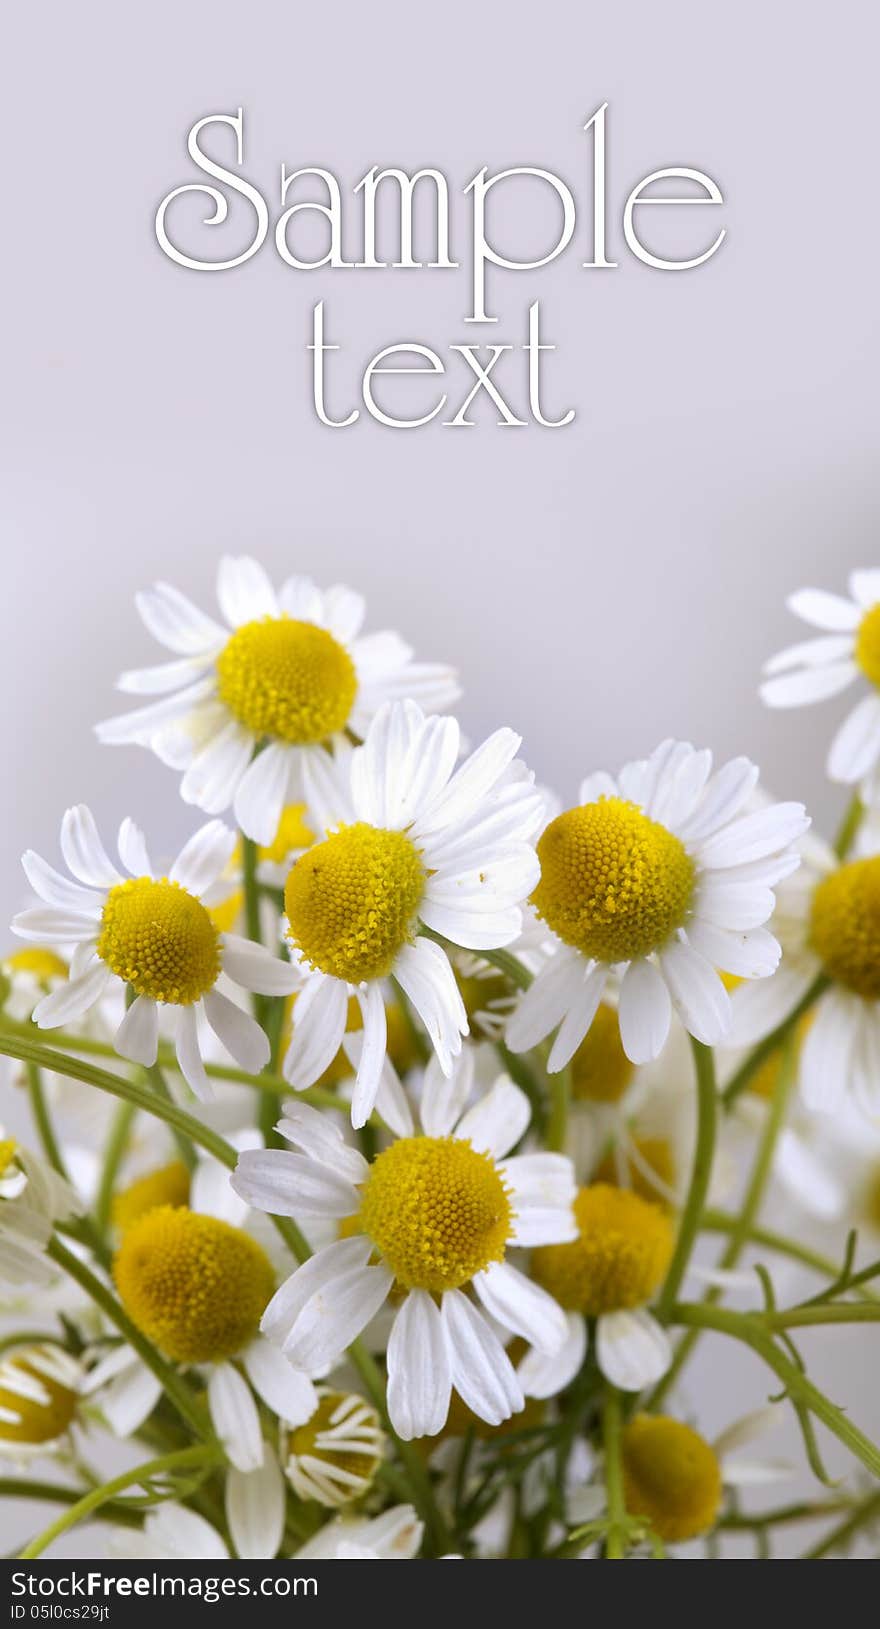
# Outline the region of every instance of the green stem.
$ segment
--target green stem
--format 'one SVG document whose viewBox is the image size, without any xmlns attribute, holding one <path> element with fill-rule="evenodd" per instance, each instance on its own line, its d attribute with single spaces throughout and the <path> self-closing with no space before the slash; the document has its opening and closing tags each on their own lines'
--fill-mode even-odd
<svg viewBox="0 0 880 1629">
<path fill-rule="evenodd" d="M 722 1517 L 717 1524 L 718 1529 L 726 1531 L 745 1531 L 760 1530 L 777 1526 L 794 1524 L 804 1521 L 813 1521 L 853 1509 L 852 1499 L 838 1499 L 815 1504 L 805 1502 L 794 1503 L 757 1514 L 747 1514 L 732 1512 Z"/>
<path fill-rule="evenodd" d="M 188 1385 L 160 1355 L 151 1342 L 145 1338 L 114 1296 L 80 1259 L 67 1250 L 55 1237 L 47 1246 L 47 1254 L 67 1275 L 75 1281 L 105 1314 L 159 1381 L 164 1391 L 181 1416 L 200 1439 L 211 1438 L 206 1414 Z"/>
<path fill-rule="evenodd" d="M 58 1517 L 20 1552 L 20 1559 L 34 1559 L 40 1556 L 54 1540 L 79 1522 L 92 1514 L 127 1488 L 139 1484 L 165 1472 L 203 1466 L 207 1469 L 213 1463 L 219 1463 L 222 1457 L 221 1450 L 203 1446 L 196 1446 L 174 1452 L 146 1462 L 118 1476 L 80 1498 Z"/>
<path fill-rule="evenodd" d="M 172 1131 L 181 1161 L 190 1173 L 194 1170 L 196 1161 L 192 1145 L 186 1134 L 172 1125 Z M 171 1094 L 164 1077 L 162 1069 L 158 1063 L 145 1067 L 145 1074 L 159 1098 L 167 1102 L 172 1101 Z"/>
<path fill-rule="evenodd" d="M 36 1128 L 42 1149 L 50 1165 L 68 1183 L 69 1177 L 54 1132 L 39 1067 L 34 1062 L 27 1062 L 26 1067 L 31 1108 Z"/>
<path fill-rule="evenodd" d="M 865 808 L 857 791 L 853 795 L 845 812 L 833 844 L 835 854 L 840 861 L 844 861 L 849 854 L 860 827 L 865 812 Z"/>
<path fill-rule="evenodd" d="M 625 1554 L 626 1509 L 625 1504 L 621 1450 L 622 1413 L 620 1395 L 614 1388 L 608 1387 L 602 1411 L 602 1433 L 604 1453 L 604 1468 L 609 1525 L 605 1542 L 605 1559 L 623 1559 Z"/>
<path fill-rule="evenodd" d="M 721 1095 L 725 1108 L 730 1109 L 764 1064 L 779 1049 L 827 987 L 829 981 L 824 972 L 818 975 L 801 999 L 779 1026 L 756 1046 L 730 1080 Z"/>
<path fill-rule="evenodd" d="M 725 1272 L 735 1268 L 746 1245 L 761 1206 L 772 1171 L 777 1142 L 784 1124 L 795 1070 L 794 1050 L 791 1035 L 786 1045 L 778 1078 L 768 1110 L 740 1212 L 718 1265 Z M 679 1343 L 671 1365 L 651 1394 L 650 1405 L 655 1410 L 674 1384 L 689 1358 L 699 1338 L 699 1330 L 690 1330 Z M 710 1304 L 718 1301 L 723 1293 L 719 1287 L 712 1286 L 703 1299 Z"/>
<path fill-rule="evenodd" d="M 0 1478 L 0 1499 L 26 1500 L 73 1505 L 79 1502 L 83 1495 L 80 1489 L 56 1484 L 46 1481 L 31 1481 L 20 1478 Z M 103 1517 L 128 1527 L 142 1527 L 142 1512 L 129 1509 L 124 1501 L 109 1499 L 103 1507 Z"/>
<path fill-rule="evenodd" d="M 805 1305 L 784 1310 L 762 1313 L 762 1320 L 768 1329 L 775 1330 L 836 1324 L 880 1322 L 880 1304 L 861 1301 L 852 1303 L 847 1302 Z"/>
<path fill-rule="evenodd" d="M 131 1103 L 121 1102 L 115 1111 L 109 1135 L 104 1150 L 101 1174 L 94 1207 L 95 1223 L 102 1234 L 106 1234 L 110 1224 L 113 1199 L 116 1179 L 127 1149 L 137 1112 Z"/>
<path fill-rule="evenodd" d="M 506 975 L 515 986 L 524 991 L 530 987 L 533 981 L 533 975 L 511 952 L 502 948 L 491 950 L 481 950 L 479 954 L 481 959 L 493 965 Z"/>
<path fill-rule="evenodd" d="M 661 1321 L 667 1321 L 684 1277 L 700 1226 L 710 1181 L 715 1149 L 717 1114 L 717 1096 L 713 1055 L 710 1049 L 692 1038 L 697 1084 L 697 1131 L 690 1184 L 679 1226 L 675 1249 L 657 1305 L 657 1315 Z"/>
<path fill-rule="evenodd" d="M 808 1409 L 857 1457 L 875 1477 L 880 1476 L 880 1450 L 847 1418 L 846 1414 L 828 1399 L 778 1346 L 768 1325 L 771 1315 L 758 1315 L 735 1312 L 728 1309 L 699 1303 L 678 1305 L 672 1309 L 672 1322 L 685 1327 L 711 1330 L 738 1340 L 752 1349 L 781 1380 L 790 1399 Z M 778 1313 L 777 1318 L 784 1320 L 791 1315 Z M 787 1327 L 783 1321 L 775 1327 Z"/>
<path fill-rule="evenodd" d="M 841 1268 L 833 1260 L 786 1236 L 766 1228 L 753 1225 L 749 1232 L 748 1242 L 789 1258 L 832 1280 L 837 1280 Z M 702 1223 L 702 1231 L 724 1234 L 733 1234 L 739 1228 L 739 1218 L 717 1210 L 706 1210 Z M 857 1281 L 863 1276 L 858 1273 L 847 1285 L 847 1291 L 856 1290 L 860 1297 L 869 1301 L 878 1301 L 878 1295 Z"/>
<path fill-rule="evenodd" d="M 259 904 L 259 887 L 257 877 L 257 869 L 258 861 L 257 846 L 252 839 L 242 834 L 241 838 L 246 930 L 247 937 L 257 944 L 262 944 L 262 939 Z"/>
<path fill-rule="evenodd" d="M 836 1526 L 820 1541 L 806 1552 L 802 1558 L 812 1560 L 824 1558 L 835 1550 L 845 1546 L 865 1526 L 875 1519 L 880 1519 L 880 1491 L 876 1491 L 865 1498 L 847 1518 Z"/>
</svg>

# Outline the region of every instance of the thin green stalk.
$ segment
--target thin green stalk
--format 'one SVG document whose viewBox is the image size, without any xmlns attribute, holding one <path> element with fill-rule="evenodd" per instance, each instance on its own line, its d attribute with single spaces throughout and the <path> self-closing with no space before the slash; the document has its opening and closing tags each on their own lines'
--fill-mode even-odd
<svg viewBox="0 0 880 1629">
<path fill-rule="evenodd" d="M 121 1102 L 115 1111 L 110 1130 L 104 1150 L 101 1173 L 94 1208 L 95 1223 L 103 1235 L 107 1233 L 110 1222 L 116 1179 L 127 1149 L 137 1112 L 130 1102 Z"/>
<path fill-rule="evenodd" d="M 138 1485 L 158 1475 L 171 1471 L 210 1466 L 223 1460 L 221 1449 L 199 1445 L 174 1452 L 146 1462 L 129 1470 L 83 1496 L 60 1515 L 20 1552 L 20 1559 L 34 1559 L 40 1556 L 54 1540 L 82 1520 L 94 1513 L 129 1487 Z"/>
<path fill-rule="evenodd" d="M 677 1305 L 672 1310 L 672 1322 L 685 1327 L 710 1330 L 734 1338 L 752 1349 L 780 1379 L 790 1399 L 811 1411 L 875 1477 L 880 1476 L 880 1450 L 848 1418 L 845 1413 L 828 1399 L 777 1344 L 769 1327 L 769 1316 L 735 1312 L 725 1308 L 698 1303 Z M 775 1327 L 787 1327 L 783 1322 Z"/>
<path fill-rule="evenodd" d="M 721 1095 L 725 1108 L 730 1109 L 764 1064 L 783 1044 L 830 983 L 823 971 L 816 978 L 805 993 L 801 1000 L 776 1029 L 756 1046 L 730 1080 Z"/>
<path fill-rule="evenodd" d="M 866 809 L 857 791 L 853 795 L 845 812 L 833 844 L 835 854 L 840 861 L 844 861 L 849 854 L 860 827 Z"/>
<path fill-rule="evenodd" d="M 786 1257 L 832 1280 L 837 1280 L 841 1267 L 831 1259 L 787 1236 L 761 1226 L 753 1225 L 749 1231 L 748 1242 Z M 701 1230 L 709 1233 L 732 1234 L 739 1228 L 739 1218 L 711 1208 L 704 1213 Z M 847 1285 L 847 1293 L 854 1290 L 863 1300 L 880 1301 L 877 1293 L 867 1288 L 863 1278 L 869 1274 L 867 1269 L 853 1277 Z M 876 1264 L 870 1271 L 870 1276 L 880 1276 L 880 1264 Z"/>
<path fill-rule="evenodd" d="M 533 974 L 508 950 L 501 948 L 492 950 L 482 950 L 478 953 L 482 959 L 496 967 L 508 977 L 514 985 L 524 991 L 530 987 L 533 981 Z"/>
<path fill-rule="evenodd" d="M 625 1555 L 626 1514 L 621 1449 L 622 1412 L 620 1395 L 615 1388 L 608 1387 L 602 1411 L 602 1431 L 604 1455 L 604 1468 L 609 1525 L 605 1542 L 605 1559 L 623 1559 Z"/>
<path fill-rule="evenodd" d="M 547 1150 L 558 1152 L 563 1150 L 566 1146 L 569 1104 L 571 1088 L 571 1066 L 567 1065 L 555 1074 L 548 1075 L 550 1090 L 550 1113 L 545 1136 Z"/>
<path fill-rule="evenodd" d="M 880 1304 L 860 1301 L 851 1303 L 847 1302 L 804 1305 L 779 1311 L 768 1311 L 762 1314 L 762 1319 L 768 1329 L 776 1330 L 836 1324 L 865 1323 L 880 1323 Z"/>
<path fill-rule="evenodd" d="M 210 1430 L 205 1411 L 187 1383 L 162 1357 L 131 1320 L 118 1300 L 78 1257 L 69 1252 L 56 1237 L 47 1246 L 47 1254 L 67 1275 L 75 1281 L 105 1314 L 160 1382 L 164 1391 L 179 1413 L 200 1439 L 210 1439 Z"/>
<path fill-rule="evenodd" d="M 794 1077 L 795 1062 L 793 1036 L 789 1036 L 778 1077 L 768 1111 L 738 1218 L 718 1265 L 724 1272 L 735 1268 L 746 1245 L 761 1206 L 772 1171 L 777 1142 L 783 1128 Z M 651 1394 L 649 1406 L 656 1409 L 675 1383 L 699 1339 L 699 1330 L 691 1330 L 680 1341 L 670 1366 Z M 718 1301 L 723 1293 L 719 1287 L 711 1286 L 703 1299 L 710 1304 Z"/>
<path fill-rule="evenodd" d="M 680 1220 L 674 1253 L 657 1303 L 657 1314 L 661 1321 L 667 1321 L 683 1280 L 699 1230 L 708 1191 L 714 1157 L 717 1121 L 717 1096 L 713 1054 L 709 1048 L 692 1038 L 697 1082 L 697 1133 L 689 1189 Z"/>
<path fill-rule="evenodd" d="M 801 1522 L 814 1521 L 846 1511 L 853 1511 L 853 1499 L 836 1499 L 813 1504 L 806 1502 L 795 1503 L 760 1513 L 747 1514 L 739 1512 L 732 1512 L 722 1517 L 717 1524 L 718 1529 L 726 1531 L 742 1531 L 765 1530 L 772 1527 L 797 1524 Z"/>
<path fill-rule="evenodd" d="M 0 1478 L 0 1499 L 27 1500 L 74 1505 L 83 1497 L 82 1490 L 46 1481 L 32 1481 L 21 1478 Z M 110 1499 L 102 1506 L 102 1519 L 109 1520 L 124 1526 L 141 1528 L 142 1523 L 142 1512 L 127 1508 L 125 1501 L 117 1501 Z"/>
<path fill-rule="evenodd" d="M 40 1069 L 34 1062 L 27 1062 L 26 1069 L 30 1101 L 32 1114 L 42 1149 L 50 1165 L 66 1181 L 70 1180 L 56 1139 L 46 1098 Z"/>
<path fill-rule="evenodd" d="M 876 1519 L 880 1522 L 880 1490 L 866 1497 L 847 1518 L 837 1525 L 821 1540 L 804 1553 L 801 1559 L 815 1560 L 824 1558 L 836 1550 L 844 1547 L 857 1535 L 860 1530 Z"/>
</svg>

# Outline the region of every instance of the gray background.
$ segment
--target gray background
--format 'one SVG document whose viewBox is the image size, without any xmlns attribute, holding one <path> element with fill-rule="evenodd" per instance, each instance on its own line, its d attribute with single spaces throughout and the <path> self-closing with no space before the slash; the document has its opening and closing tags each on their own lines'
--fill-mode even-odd
<svg viewBox="0 0 880 1629">
<path fill-rule="evenodd" d="M 158 657 L 131 605 L 136 587 L 166 576 L 208 606 L 219 552 L 250 549 L 277 575 L 296 569 L 365 589 L 374 626 L 399 626 L 423 654 L 457 660 L 467 688 L 462 715 L 474 736 L 502 721 L 518 726 L 536 771 L 569 795 L 585 770 L 646 752 L 667 732 L 758 757 L 778 793 L 803 796 L 829 822 L 840 801 L 823 783 L 822 758 L 839 705 L 784 716 L 764 713 L 755 694 L 760 660 L 796 634 L 782 597 L 802 581 L 837 586 L 849 566 L 876 562 L 877 412 L 876 12 L 866 4 L 691 5 L 448 4 L 431 12 L 396 3 L 305 8 L 156 2 L 140 22 L 107 4 L 19 10 L 4 94 L 2 433 L 0 687 L 6 760 L 0 903 L 7 914 L 22 896 L 16 858 L 26 843 L 54 854 L 63 806 L 87 798 L 108 829 L 130 809 L 167 848 L 191 826 L 171 775 L 138 749 L 99 748 L 90 726 L 118 708 L 111 687 L 118 670 Z M 462 187 L 481 165 L 537 164 L 558 171 L 577 189 L 579 244 L 546 271 L 492 278 L 499 322 L 488 338 L 522 341 L 527 304 L 539 295 L 551 341 L 550 407 L 578 406 L 571 429 L 394 432 L 366 421 L 347 432 L 324 430 L 311 413 L 306 345 L 312 304 L 325 297 L 332 336 L 347 344 L 346 378 L 379 347 L 411 336 L 438 349 L 482 336 L 466 324 L 467 272 L 291 272 L 270 248 L 235 272 L 200 276 L 171 265 L 153 239 L 154 207 L 170 187 L 198 178 L 184 155 L 185 132 L 201 113 L 246 109 L 246 173 L 275 205 L 278 164 L 329 166 L 348 190 L 372 163 L 444 168 L 456 203 L 454 252 L 468 254 Z M 673 276 L 647 270 L 624 251 L 619 216 L 631 185 L 662 164 L 693 164 L 720 182 L 728 240 L 706 268 Z M 609 100 L 609 211 L 615 272 L 581 271 L 591 212 L 588 147 L 580 125 Z M 853 1397 L 859 1344 L 828 1337 L 817 1361 Z M 719 1425 L 762 1388 L 748 1361 L 710 1404 Z M 880 1425 L 874 1387 L 854 1410 L 864 1425 Z M 528 242 L 530 193 L 514 225 Z"/>
</svg>

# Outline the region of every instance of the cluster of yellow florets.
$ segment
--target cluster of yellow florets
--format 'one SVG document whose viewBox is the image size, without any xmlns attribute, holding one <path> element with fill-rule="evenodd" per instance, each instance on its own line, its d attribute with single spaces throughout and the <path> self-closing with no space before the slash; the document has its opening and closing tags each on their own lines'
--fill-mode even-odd
<svg viewBox="0 0 880 1629">
<path fill-rule="evenodd" d="M 543 1246 L 534 1252 L 533 1269 L 536 1278 L 565 1308 L 592 1316 L 638 1306 L 648 1301 L 660 1285 L 672 1254 L 673 1229 L 666 1212 L 627 1189 L 599 1183 L 580 1191 L 573 1206 L 580 1236 L 571 1243 Z"/>
<path fill-rule="evenodd" d="M 467 1141 L 444 1137 L 400 1138 L 374 1160 L 362 1193 L 359 1226 L 372 1239 L 404 1288 L 438 1292 L 463 1285 L 490 1263 L 503 1259 L 512 1224 L 512 1212 L 507 1188 L 491 1156 L 474 1150 Z"/>
<path fill-rule="evenodd" d="M 269 736 L 298 745 L 322 742 L 345 727 L 357 692 L 357 676 L 349 653 L 323 628 L 287 617 L 251 621 L 236 629 L 217 659 L 218 692 L 222 701 L 236 719 L 257 737 Z"/>
<path fill-rule="evenodd" d="M 188 1005 L 198 1001 L 215 983 L 221 968 L 219 935 L 206 907 L 177 882 L 144 877 L 120 883 L 109 891 L 103 910 L 97 951 L 108 967 L 137 993 L 159 1002 Z"/>
<path fill-rule="evenodd" d="M 284 893 L 291 941 L 311 965 L 325 973 L 353 983 L 387 976 L 400 949 L 414 935 L 416 915 L 424 891 L 425 873 L 416 847 L 405 834 L 357 823 L 340 829 L 302 855 L 291 870 Z"/>
</svg>

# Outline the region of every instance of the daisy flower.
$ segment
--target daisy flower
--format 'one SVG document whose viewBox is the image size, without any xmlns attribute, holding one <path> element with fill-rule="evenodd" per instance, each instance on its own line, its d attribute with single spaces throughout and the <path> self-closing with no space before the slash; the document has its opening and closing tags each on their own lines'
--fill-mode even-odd
<svg viewBox="0 0 880 1629">
<path fill-rule="evenodd" d="M 595 1319 L 595 1355 L 600 1370 L 613 1385 L 633 1393 L 663 1377 L 672 1354 L 668 1336 L 646 1308 L 664 1279 L 673 1250 L 673 1227 L 668 1213 L 658 1205 L 647 1201 L 631 1190 L 599 1182 L 579 1190 L 573 1206 L 578 1235 L 572 1240 L 544 1245 L 533 1253 L 532 1276 L 567 1312 Z"/>
<path fill-rule="evenodd" d="M 124 673 L 118 683 L 121 690 L 161 698 L 96 727 L 102 742 L 146 744 L 164 762 L 184 772 L 180 790 L 184 800 L 216 815 L 233 805 L 238 826 L 259 844 L 273 844 L 284 805 L 297 802 L 303 767 L 330 744 L 353 736 L 363 738 L 373 717 L 386 701 L 405 696 L 417 698 L 429 712 L 451 705 L 460 693 L 452 670 L 444 665 L 414 663 L 410 647 L 394 632 L 360 633 L 366 607 L 361 597 L 343 586 L 322 592 L 308 577 L 289 577 L 277 593 L 260 564 L 247 557 L 223 557 L 218 570 L 217 597 L 225 625 L 204 614 L 175 588 L 162 582 L 137 597 L 137 607 L 149 632 L 174 653 L 175 659 L 156 667 Z"/>
<path fill-rule="evenodd" d="M 270 1045 L 260 1026 L 225 993 L 230 986 L 267 995 L 287 994 L 300 982 L 292 966 L 248 940 L 218 931 L 203 900 L 229 861 L 236 835 L 219 821 L 209 821 L 189 839 L 166 875 L 152 867 L 141 832 L 129 818 L 122 821 L 117 842 L 121 870 L 108 858 L 89 808 L 81 804 L 66 811 L 61 828 L 61 850 L 73 880 L 64 876 L 29 849 L 21 861 L 29 882 L 46 906 L 25 910 L 11 924 L 17 935 L 49 944 L 75 944 L 68 981 L 45 996 L 33 1010 L 34 1023 L 47 1030 L 78 1019 L 114 987 L 125 987 L 132 999 L 114 1038 L 119 1055 L 147 1067 L 156 1062 L 161 1010 L 173 1019 L 175 1049 L 179 1068 L 195 1094 L 205 1099 L 211 1095 L 200 1046 L 199 1021 L 201 1017 L 240 1066 L 256 1074 L 269 1062 Z"/>
<path fill-rule="evenodd" d="M 0 1127 L 0 1282 L 22 1285 L 47 1282 L 53 1275 L 54 1270 L 45 1253 L 56 1222 L 68 1220 L 80 1213 L 82 1206 L 75 1192 L 46 1162 L 19 1146 L 15 1139 L 4 1137 Z"/>
<path fill-rule="evenodd" d="M 363 747 L 309 762 L 305 774 L 307 799 L 319 830 L 328 834 L 304 853 L 290 871 L 285 888 L 286 932 L 293 960 L 306 982 L 294 1005 L 292 1039 L 282 1068 L 297 1091 L 313 1085 L 337 1054 L 346 1029 L 350 996 L 362 1006 L 364 1040 L 352 1103 L 352 1123 L 360 1128 L 373 1110 L 387 1041 L 382 982 L 393 976 L 416 1011 L 447 1075 L 468 1031 L 466 1011 L 446 949 L 420 931 L 425 928 L 475 952 L 509 944 L 521 931 L 520 903 L 537 881 L 538 864 L 531 840 L 543 807 L 530 776 L 515 758 L 521 738 L 508 728 L 497 731 L 456 769 L 460 740 L 458 723 L 451 717 L 426 718 L 415 702 L 399 702 L 382 709 L 369 728 Z"/>
<path fill-rule="evenodd" d="M 71 1430 L 76 1420 L 82 1371 L 79 1363 L 55 1343 L 47 1341 L 21 1345 L 5 1352 L 0 1360 L 0 1457 L 16 1463 L 69 1448 Z"/>
<path fill-rule="evenodd" d="M 412 1505 L 398 1505 L 375 1517 L 338 1517 L 322 1528 L 295 1553 L 294 1559 L 402 1560 L 415 1558 L 421 1545 L 423 1528 Z"/>
<path fill-rule="evenodd" d="M 737 1046 L 752 1046 L 784 1022 L 819 976 L 829 981 L 803 1025 L 798 1065 L 800 1089 L 805 1107 L 825 1113 L 837 1113 L 847 1093 L 870 1119 L 880 1114 L 880 853 L 859 852 L 859 857 L 841 862 L 827 844 L 812 835 L 804 848 L 802 869 L 781 888 L 773 925 L 785 952 L 780 971 L 759 990 L 746 987 L 733 992 L 734 1025 L 731 1038 Z"/>
<path fill-rule="evenodd" d="M 765 663 L 765 680 L 759 693 L 768 707 L 787 708 L 815 703 L 837 695 L 861 676 L 872 686 L 871 693 L 861 699 L 838 730 L 832 742 L 826 767 L 832 780 L 848 784 L 858 783 L 880 764 L 880 569 L 852 571 L 849 578 L 849 598 L 812 588 L 801 589 L 788 598 L 788 609 L 820 634 L 787 648 Z"/>
<path fill-rule="evenodd" d="M 363 1397 L 324 1386 L 317 1388 L 317 1407 L 309 1418 L 291 1430 L 288 1422 L 281 1422 L 281 1458 L 286 1477 L 298 1498 L 305 1501 L 313 1500 L 329 1508 L 341 1507 L 363 1496 L 369 1489 L 384 1456 L 385 1439 L 376 1410 Z"/>
<path fill-rule="evenodd" d="M 800 863 L 792 845 L 810 824 L 800 803 L 780 803 L 743 813 L 757 783 L 758 771 L 746 758 L 734 759 L 713 775 L 711 753 L 670 739 L 648 759 L 628 764 L 616 780 L 604 771 L 590 776 L 580 787 L 580 805 L 555 817 L 537 842 L 542 875 L 531 901 L 558 941 L 557 952 L 535 978 L 509 1023 L 506 1039 L 513 1052 L 527 1051 L 558 1028 L 548 1061 L 551 1073 L 562 1069 L 573 1056 L 592 1023 L 612 970 L 620 978 L 619 1019 L 623 1050 L 634 1063 L 647 1063 L 659 1054 L 667 1038 L 673 1006 L 688 1033 L 706 1045 L 718 1044 L 730 1024 L 729 999 L 718 969 L 749 979 L 767 977 L 777 966 L 780 948 L 765 926 L 775 903 L 771 887 Z"/>
<path fill-rule="evenodd" d="M 524 1392 L 494 1326 L 522 1337 L 548 1356 L 560 1351 L 570 1332 L 562 1309 L 506 1259 L 512 1249 L 574 1238 L 572 1166 L 566 1157 L 545 1152 L 506 1157 L 528 1128 L 530 1110 L 526 1095 L 504 1077 L 468 1110 L 464 1107 L 471 1080 L 465 1069 L 446 1082 L 438 1070 L 427 1074 L 420 1109 L 421 1131 L 411 1126 L 370 1162 L 343 1141 L 341 1133 L 313 1108 L 291 1101 L 277 1129 L 299 1152 L 270 1149 L 243 1152 L 231 1183 L 248 1203 L 274 1214 L 337 1219 L 346 1235 L 319 1250 L 281 1286 L 264 1313 L 261 1328 L 306 1373 L 318 1373 L 337 1360 L 395 1291 L 399 1299 L 387 1347 L 389 1417 L 404 1439 L 439 1434 L 446 1420 L 453 1388 L 479 1418 L 496 1425 L 524 1407 Z"/>
</svg>

